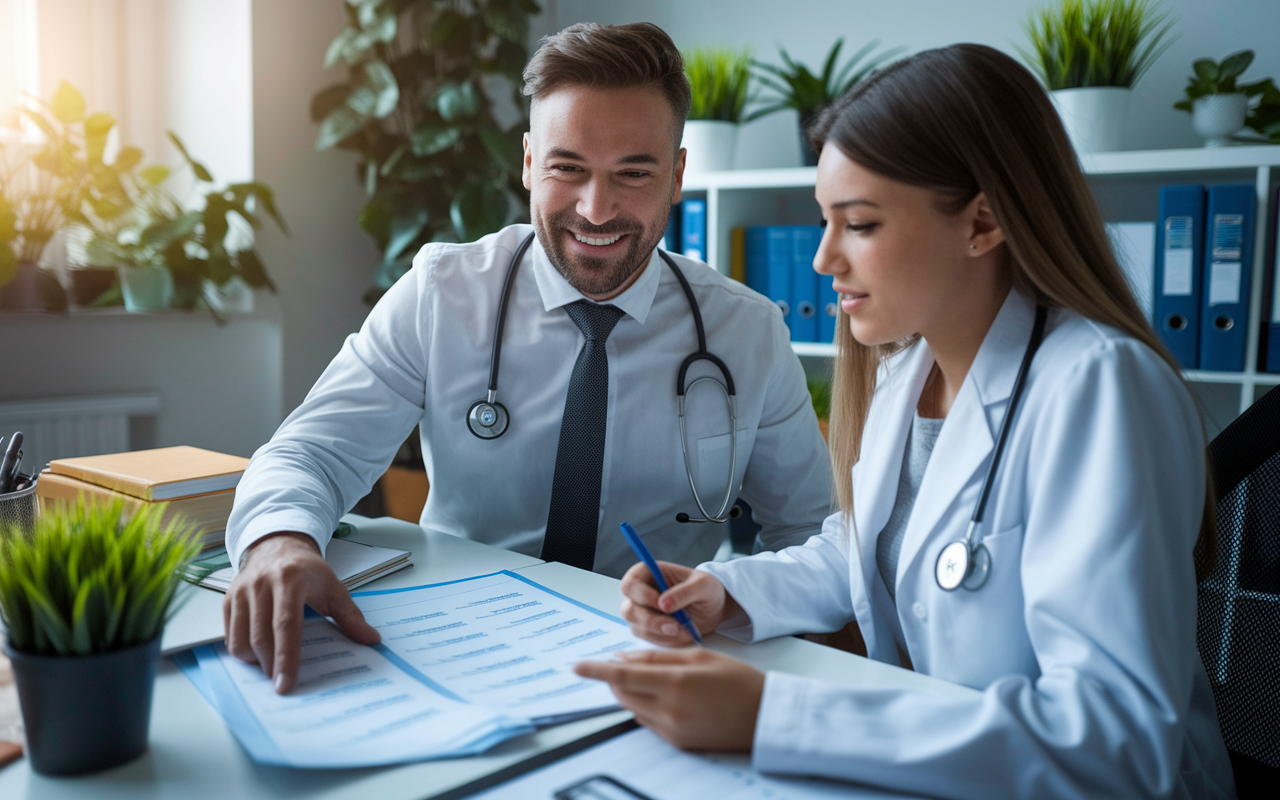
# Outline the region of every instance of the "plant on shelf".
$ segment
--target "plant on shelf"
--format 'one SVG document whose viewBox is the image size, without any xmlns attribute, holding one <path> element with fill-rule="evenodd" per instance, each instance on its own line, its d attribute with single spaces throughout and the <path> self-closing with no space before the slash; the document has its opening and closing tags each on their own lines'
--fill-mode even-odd
<svg viewBox="0 0 1280 800">
<path fill-rule="evenodd" d="M 14 132 L 5 131 L 0 140 L 0 310 L 25 311 L 64 311 L 67 306 L 66 294 L 56 277 L 39 267 L 38 263 L 49 242 L 63 224 L 62 208 L 56 183 L 52 177 L 35 166 L 31 159 L 32 147 Z"/>
<path fill-rule="evenodd" d="M 751 54 L 749 50 L 723 47 L 694 47 L 681 52 L 691 92 L 691 104 L 682 143 L 686 151 L 686 171 L 700 172 L 731 169 L 736 151 L 738 125 L 755 117 L 744 112 L 749 99 Z"/>
<path fill-rule="evenodd" d="M 1083 152 L 1121 149 L 1124 119 L 1130 90 L 1174 40 L 1170 35 L 1174 22 L 1153 0 L 1060 0 L 1054 5 L 1032 11 L 1024 25 L 1031 49 L 1018 48 L 1021 55 L 1051 93 L 1074 145 Z"/>
<path fill-rule="evenodd" d="M 1245 121 L 1245 125 L 1259 135 L 1261 141 L 1273 144 L 1280 144 L 1280 90 L 1271 79 L 1268 79 L 1256 105 L 1250 111 Z"/>
<path fill-rule="evenodd" d="M 359 156 L 358 178 L 364 183 L 366 198 L 358 218 L 360 226 L 375 239 L 383 257 L 366 300 L 371 303 L 410 268 L 414 254 L 427 242 L 470 241 L 502 228 L 529 198 L 520 180 L 523 160 L 522 134 L 527 130 L 527 105 L 520 91 L 527 52 L 530 16 L 541 10 L 533 0 L 349 0 L 344 5 L 349 20 L 327 49 L 325 67 L 346 64 L 348 80 L 324 89 L 311 98 L 311 116 L 320 126 L 316 148 L 350 150 Z M 503 127 L 489 93 L 503 83 L 510 87 L 515 119 Z"/>
<path fill-rule="evenodd" d="M 1208 58 L 1201 58 L 1192 63 L 1193 72 L 1184 90 L 1185 98 L 1174 104 L 1174 108 L 1192 113 L 1193 130 L 1206 141 L 1206 146 L 1224 146 L 1250 122 L 1259 127 L 1254 129 L 1266 136 L 1269 124 L 1267 107 L 1262 109 L 1261 115 L 1249 115 L 1251 98 L 1259 98 L 1258 106 L 1263 106 L 1269 95 L 1274 96 L 1277 92 L 1273 79 L 1267 78 L 1244 84 L 1238 80 L 1253 62 L 1254 54 L 1253 50 L 1243 50 L 1227 56 L 1220 63 Z"/>
<path fill-rule="evenodd" d="M 152 687 L 159 655 L 161 633 L 172 612 L 182 572 L 198 554 L 199 544 L 192 527 L 177 521 L 162 527 L 160 509 L 145 509 L 126 519 L 123 503 L 97 504 L 82 501 L 41 515 L 30 535 L 12 526 L 0 530 L 0 617 L 6 632 L 5 651 L 13 664 L 33 769 L 44 774 L 72 774 L 103 769 L 134 759 L 146 749 Z"/>
<path fill-rule="evenodd" d="M 794 109 L 799 116 L 803 161 L 808 166 L 817 165 L 817 154 L 809 144 L 805 131 L 816 114 L 837 98 L 846 93 L 877 68 L 903 51 L 901 47 L 885 51 L 867 58 L 880 44 L 880 40 L 873 40 L 854 53 L 842 66 L 837 67 L 844 40 L 842 36 L 834 44 L 828 54 L 819 73 L 815 74 L 805 65 L 794 61 L 785 49 L 779 46 L 779 54 L 784 66 L 753 62 L 756 80 L 776 94 L 769 104 L 752 115 L 756 117 L 788 109 Z"/>
</svg>

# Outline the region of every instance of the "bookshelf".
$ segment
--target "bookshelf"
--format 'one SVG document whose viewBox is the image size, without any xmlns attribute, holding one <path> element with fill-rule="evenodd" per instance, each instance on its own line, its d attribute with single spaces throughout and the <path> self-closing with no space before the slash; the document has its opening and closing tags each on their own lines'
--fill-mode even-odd
<svg viewBox="0 0 1280 800">
<path fill-rule="evenodd" d="M 1224 413 L 1218 415 L 1221 425 L 1249 407 L 1261 393 L 1280 383 L 1280 375 L 1256 371 L 1265 269 L 1276 268 L 1266 261 L 1266 232 L 1275 212 L 1269 206 L 1274 172 L 1280 173 L 1280 146 L 1254 145 L 1235 147 L 1113 152 L 1081 155 L 1081 162 L 1107 222 L 1157 220 L 1158 188 L 1169 183 L 1255 183 L 1257 208 L 1249 316 L 1250 332 L 1245 359 L 1246 369 L 1240 372 L 1183 371 L 1187 380 L 1204 387 Z M 685 195 L 707 199 L 707 262 L 723 273 L 729 274 L 729 245 L 731 228 L 742 225 L 813 224 L 819 213 L 813 198 L 816 167 L 686 173 L 683 189 Z M 834 344 L 795 342 L 792 346 L 797 355 L 812 358 L 834 357 Z M 1223 406 L 1230 399 L 1230 410 Z"/>
</svg>

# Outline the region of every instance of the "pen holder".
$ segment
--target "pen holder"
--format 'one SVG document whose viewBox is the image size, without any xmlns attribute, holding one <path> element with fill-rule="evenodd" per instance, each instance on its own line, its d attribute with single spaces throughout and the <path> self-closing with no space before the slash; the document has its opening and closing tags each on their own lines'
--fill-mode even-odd
<svg viewBox="0 0 1280 800">
<path fill-rule="evenodd" d="M 33 478 L 33 483 L 27 488 L 20 491 L 0 494 L 0 531 L 14 525 L 28 535 L 33 531 L 38 510 L 37 503 L 35 476 L 28 476 Z"/>
</svg>

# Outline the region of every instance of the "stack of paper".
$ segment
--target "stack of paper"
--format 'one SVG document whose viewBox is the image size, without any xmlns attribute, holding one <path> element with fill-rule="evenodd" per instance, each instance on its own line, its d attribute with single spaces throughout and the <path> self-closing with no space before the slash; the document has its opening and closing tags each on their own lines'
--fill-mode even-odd
<svg viewBox="0 0 1280 800">
<path fill-rule="evenodd" d="M 325 552 L 325 559 L 348 590 L 353 589 L 411 565 L 409 551 L 378 547 L 334 537 L 329 543 Z M 204 555 L 192 564 L 187 573 L 188 578 L 202 586 L 226 593 L 234 577 L 228 554 L 224 547 L 219 547 Z"/>
<path fill-rule="evenodd" d="M 230 657 L 223 645 L 204 646 L 174 658 L 218 710 L 249 754 L 258 762 L 303 767 L 360 767 L 472 754 L 541 725 L 615 710 L 619 705 L 606 684 L 577 677 L 570 668 L 579 661 L 652 646 L 634 637 L 622 622 L 508 571 L 457 582 L 353 595 L 368 621 L 382 633 L 383 643 L 372 648 L 353 643 L 328 622 L 315 616 L 306 621 L 298 685 L 288 697 L 276 696 L 261 670 Z"/>
</svg>

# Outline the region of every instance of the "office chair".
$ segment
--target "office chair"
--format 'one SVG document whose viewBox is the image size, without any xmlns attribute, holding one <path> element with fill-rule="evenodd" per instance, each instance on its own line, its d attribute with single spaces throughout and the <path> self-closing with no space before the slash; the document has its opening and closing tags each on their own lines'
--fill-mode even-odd
<svg viewBox="0 0 1280 800">
<path fill-rule="evenodd" d="M 1218 534 L 1214 569 L 1198 586 L 1197 644 L 1214 692 L 1221 729 L 1230 752 L 1240 798 L 1280 796 L 1280 387 L 1275 387 L 1211 441 L 1208 458 L 1218 499 L 1217 512 Z M 1203 565 L 1206 553 L 1197 552 L 1198 567 Z"/>
</svg>

